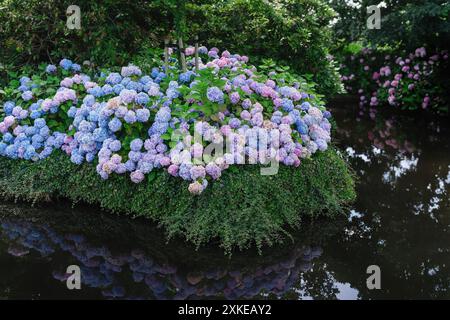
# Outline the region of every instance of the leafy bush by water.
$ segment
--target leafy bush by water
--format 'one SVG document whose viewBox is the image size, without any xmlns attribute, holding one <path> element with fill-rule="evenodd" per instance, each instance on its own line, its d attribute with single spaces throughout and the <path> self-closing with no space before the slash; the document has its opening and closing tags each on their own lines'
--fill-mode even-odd
<svg viewBox="0 0 450 320">
<path fill-rule="evenodd" d="M 199 247 L 215 241 L 228 252 L 238 248 L 245 248 L 255 244 L 259 249 L 263 245 L 271 245 L 285 240 L 294 229 L 299 230 L 303 219 L 310 217 L 315 218 L 323 214 L 331 217 L 343 213 L 346 204 L 354 200 L 355 195 L 353 178 L 346 164 L 333 148 L 304 161 L 301 170 L 285 166 L 281 167 L 279 173 L 273 176 L 260 176 L 258 166 L 239 166 L 234 172 L 226 171 L 222 177 L 205 190 L 201 197 L 193 197 L 187 190 L 188 183 L 175 178 L 164 172 L 158 172 L 153 180 L 135 184 L 123 175 L 117 175 L 108 180 L 99 179 L 94 167 L 86 163 L 80 166 L 74 164 L 58 150 L 45 160 L 34 163 L 22 160 L 14 160 L 0 157 L 0 196 L 20 200 L 39 202 L 58 197 L 63 197 L 76 202 L 80 201 L 98 205 L 114 212 L 146 217 L 156 221 L 165 229 L 169 237 L 180 236 Z"/>
<path fill-rule="evenodd" d="M 418 48 L 413 52 L 403 55 L 397 54 L 393 51 L 377 50 L 366 48 L 353 50 L 354 46 L 349 46 L 349 50 L 344 54 L 344 60 L 341 66 L 342 70 L 342 79 L 348 92 L 359 95 L 361 106 L 367 106 L 374 108 L 382 104 L 398 107 L 404 110 L 430 109 L 443 113 L 448 112 L 448 105 L 449 101 L 448 88 L 450 84 L 447 74 L 449 68 L 447 51 L 442 51 L 438 53 L 428 53 L 424 47 Z"/>
</svg>

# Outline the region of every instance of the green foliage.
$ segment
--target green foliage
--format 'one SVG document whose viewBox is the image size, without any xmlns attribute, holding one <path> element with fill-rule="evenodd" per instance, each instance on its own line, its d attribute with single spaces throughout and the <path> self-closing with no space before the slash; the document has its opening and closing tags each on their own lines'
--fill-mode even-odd
<svg viewBox="0 0 450 320">
<path fill-rule="evenodd" d="M 56 152 L 48 159 L 34 163 L 0 158 L 0 196 L 8 198 L 12 198 L 36 202 L 62 197 L 73 201 L 100 205 L 101 207 L 114 212 L 146 217 L 155 220 L 166 230 L 169 237 L 180 236 L 193 243 L 198 247 L 215 240 L 228 252 L 238 248 L 242 249 L 255 244 L 259 249 L 263 245 L 271 245 L 283 240 L 293 228 L 299 228 L 304 217 L 317 217 L 322 214 L 332 216 L 341 213 L 346 203 L 353 201 L 355 197 L 353 178 L 345 162 L 333 148 L 326 152 L 315 155 L 312 159 L 304 160 L 300 168 L 280 166 L 278 174 L 271 176 L 261 176 L 257 166 L 242 166 L 226 171 L 220 179 L 212 183 L 201 196 L 193 197 L 187 190 L 187 183 L 162 172 L 149 176 L 148 180 L 140 184 L 133 184 L 127 176 L 115 176 L 105 181 L 99 179 L 94 166 L 87 164 L 80 166 L 72 164 L 65 154 Z"/>
<path fill-rule="evenodd" d="M 126 64 L 131 58 L 141 48 L 143 43 L 160 44 L 162 35 L 166 33 L 171 23 L 169 18 L 170 12 L 164 9 L 163 4 L 156 4 L 151 1 L 143 1 L 107 0 L 99 2 L 95 1 L 76 1 L 81 10 L 81 30 L 71 30 L 66 27 L 66 10 L 74 2 L 65 0 L 61 1 L 51 0 L 47 1 L 29 0 L 2 0 L 0 4 L 0 55 L 4 63 L 19 65 L 32 62 L 49 61 L 57 61 L 62 57 L 70 57 L 79 61 L 90 60 L 102 65 Z"/>
<path fill-rule="evenodd" d="M 320 84 L 318 91 L 329 95 L 340 91 L 338 74 L 334 63 L 328 56 L 328 47 L 332 41 L 330 23 L 334 16 L 334 12 L 323 0 L 281 0 L 276 2 L 260 0 L 233 0 L 224 2 L 202 1 L 193 1 L 189 8 L 189 27 L 192 35 L 199 35 L 202 43 L 249 55 L 252 59 L 257 58 L 261 61 L 265 58 L 271 58 L 282 64 L 290 66 L 297 72 L 303 74 L 311 74 L 316 82 Z"/>
<path fill-rule="evenodd" d="M 334 26 L 335 35 L 339 40 L 337 47 L 345 46 L 348 42 L 358 41 L 362 41 L 364 45 L 381 46 L 387 44 L 399 50 L 412 51 L 419 47 L 423 46 L 432 51 L 438 51 L 444 49 L 448 49 L 450 34 L 450 24 L 449 20 L 450 8 L 450 3 L 445 0 L 387 0 L 383 1 L 384 5 L 381 9 L 381 29 L 377 30 L 371 30 L 367 29 L 366 22 L 368 16 L 366 8 L 371 5 L 379 5 L 380 1 L 376 0 L 353 0 L 351 6 L 347 1 L 335 0 L 330 0 L 329 3 L 338 14 L 339 18 Z"/>
<path fill-rule="evenodd" d="M 272 58 L 282 64 L 291 66 L 299 74 L 310 74 L 319 85 L 317 91 L 330 95 L 341 90 L 336 65 L 328 56 L 328 47 L 332 39 L 329 24 L 334 15 L 333 10 L 322 0 L 280 0 L 275 3 L 262 0 L 234 0 L 226 1 L 194 0 L 190 1 L 178 0 L 133 1 L 117 0 L 107 0 L 99 2 L 87 1 L 80 1 L 76 3 L 81 9 L 81 30 L 69 30 L 66 26 L 66 9 L 73 2 L 51 0 L 43 2 L 36 0 L 2 0 L 0 6 L 0 73 L 2 68 L 10 70 L 12 66 L 16 66 L 44 61 L 56 62 L 63 56 L 81 62 L 87 59 L 101 66 L 122 65 L 134 60 L 144 48 L 161 47 L 165 36 L 183 36 L 186 44 L 192 43 L 195 35 L 200 36 L 200 42 L 209 47 L 214 46 L 250 56 L 253 62 L 257 63 L 266 58 Z"/>
<path fill-rule="evenodd" d="M 313 80 L 313 76 L 309 74 L 302 76 L 297 73 L 288 66 L 282 66 L 278 63 L 277 63 L 272 59 L 263 59 L 262 64 L 258 66 L 258 70 L 262 70 L 258 74 L 257 80 L 261 82 L 264 82 L 269 79 L 266 75 L 272 73 L 275 75 L 269 78 L 274 80 L 278 83 L 283 83 L 288 86 L 294 86 L 298 85 L 298 89 L 302 92 L 306 93 L 314 97 L 309 102 L 317 106 L 324 106 L 323 94 L 317 94 L 317 84 Z"/>
<path fill-rule="evenodd" d="M 369 41 L 373 43 L 398 43 L 399 47 L 406 50 L 413 50 L 419 47 L 424 46 L 431 50 L 435 50 L 448 49 L 448 39 L 450 39 L 450 23 L 449 19 L 450 11 L 450 3 L 445 0 L 424 0 L 406 1 L 392 0 L 387 2 L 386 8 L 381 10 L 384 13 L 382 22 L 385 28 L 381 28 L 380 32 L 370 32 L 368 35 Z"/>
</svg>

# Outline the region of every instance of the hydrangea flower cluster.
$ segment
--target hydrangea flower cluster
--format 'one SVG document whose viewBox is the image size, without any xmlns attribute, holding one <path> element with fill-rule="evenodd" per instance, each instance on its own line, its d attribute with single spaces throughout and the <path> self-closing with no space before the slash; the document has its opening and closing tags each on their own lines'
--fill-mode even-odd
<svg viewBox="0 0 450 320">
<path fill-rule="evenodd" d="M 171 175 L 190 182 L 189 191 L 194 194 L 201 194 L 210 181 L 219 179 L 223 171 L 233 165 L 280 163 L 289 166 L 300 166 L 301 160 L 319 151 L 325 151 L 330 143 L 331 115 L 309 89 L 300 88 L 300 82 L 287 82 L 285 75 L 272 71 L 267 75 L 248 65 L 248 57 L 201 47 L 198 73 L 194 69 L 194 58 L 188 58 L 187 64 L 191 69 L 183 74 L 172 64 L 167 71 L 163 66 L 153 68 L 150 74 L 146 74 L 136 65 L 123 66 L 119 72 L 103 72 L 89 76 L 80 72 L 82 67 L 65 58 L 57 66 L 49 65 L 44 70 L 48 77 L 61 74 L 63 78 L 48 88 L 39 88 L 39 82 L 25 76 L 20 79 L 18 88 L 13 88 L 20 98 L 3 103 L 0 126 L 0 155 L 15 159 L 38 160 L 48 157 L 54 149 L 60 149 L 68 155 L 73 163 L 80 165 L 85 162 L 93 162 L 100 177 L 107 180 L 112 174 L 128 174 L 133 182 L 140 183 L 153 171 L 164 169 Z M 222 145 L 226 150 L 213 156 L 208 151 L 210 147 Z"/>
<path fill-rule="evenodd" d="M 351 93 L 358 93 L 360 100 L 360 106 L 368 106 L 374 108 L 383 103 L 398 107 L 412 109 L 418 109 L 438 108 L 442 106 L 446 107 L 443 97 L 445 93 L 433 85 L 439 68 L 446 69 L 442 65 L 448 63 L 448 51 L 443 51 L 428 56 L 426 49 L 422 47 L 404 57 L 400 56 L 394 57 L 389 54 L 381 55 L 369 48 L 364 48 L 358 56 L 353 55 L 341 66 L 344 74 L 341 78 L 345 85 L 346 90 Z"/>
</svg>

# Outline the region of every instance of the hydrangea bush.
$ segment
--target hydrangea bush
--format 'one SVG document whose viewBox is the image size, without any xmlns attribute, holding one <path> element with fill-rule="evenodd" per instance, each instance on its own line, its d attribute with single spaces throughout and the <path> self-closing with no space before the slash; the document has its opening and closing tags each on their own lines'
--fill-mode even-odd
<svg viewBox="0 0 450 320">
<path fill-rule="evenodd" d="M 171 175 L 190 182 L 189 192 L 200 195 L 210 181 L 219 179 L 224 170 L 240 164 L 267 164 L 271 162 L 298 167 L 302 160 L 319 151 L 325 151 L 330 143 L 331 115 L 325 108 L 319 96 L 315 95 L 313 87 L 303 79 L 290 73 L 284 68 L 275 67 L 270 64 L 261 66 L 260 70 L 248 63 L 248 57 L 212 48 L 201 47 L 199 69 L 195 70 L 194 49 L 190 46 L 186 50 L 188 71 L 180 71 L 172 49 L 168 65 L 159 64 L 146 72 L 131 64 L 115 70 L 94 71 L 64 58 L 58 65 L 43 66 L 33 75 L 23 75 L 14 80 L 2 91 L 5 97 L 0 118 L 0 156 L 35 161 L 47 158 L 55 149 L 63 150 L 74 164 L 93 163 L 100 177 L 106 179 L 115 174 L 127 174 L 133 182 L 139 183 L 146 179 L 153 180 L 156 170 L 166 170 Z M 224 152 L 207 153 L 207 148 L 218 145 L 227 146 Z"/>
<path fill-rule="evenodd" d="M 442 51 L 430 55 L 423 46 L 413 52 L 405 55 L 395 55 L 391 53 L 365 48 L 353 54 L 349 54 L 341 64 L 342 74 L 341 80 L 344 82 L 345 88 L 349 93 L 358 94 L 360 99 L 360 106 L 367 106 L 374 108 L 383 104 L 410 110 L 423 109 L 431 109 L 441 112 L 448 112 L 448 76 L 444 74 L 446 80 L 442 79 L 442 75 L 448 67 L 448 51 Z"/>
</svg>

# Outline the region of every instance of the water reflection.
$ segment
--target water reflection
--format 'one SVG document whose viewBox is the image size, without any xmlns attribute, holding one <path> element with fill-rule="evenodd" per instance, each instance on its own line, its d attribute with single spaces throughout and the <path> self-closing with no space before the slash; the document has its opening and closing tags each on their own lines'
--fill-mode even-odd
<svg viewBox="0 0 450 320">
<path fill-rule="evenodd" d="M 319 237 L 308 233 L 308 229 L 320 227 L 320 222 L 305 227 L 304 237 L 286 246 L 283 250 L 269 250 L 263 257 L 250 253 L 235 253 L 231 259 L 223 256 L 223 252 L 212 248 L 208 248 L 195 252 L 180 243 L 165 244 L 161 234 L 150 226 L 143 226 L 144 221 L 125 223 L 125 219 L 116 219 L 100 213 L 90 217 L 79 212 L 75 214 L 61 209 L 56 212 L 48 212 L 42 208 L 35 209 L 4 204 L 0 208 L 2 212 L 16 212 L 20 217 L 9 214 L 1 219 L 0 232 L 1 238 L 9 254 L 20 259 L 28 259 L 17 263 L 27 264 L 30 271 L 43 260 L 48 262 L 49 272 L 54 279 L 61 282 L 59 288 L 62 292 L 68 275 L 64 273 L 69 264 L 78 264 L 81 269 L 83 286 L 96 289 L 92 297 L 131 299 L 178 299 L 223 298 L 230 299 L 251 298 L 257 296 L 264 298 L 276 298 L 284 295 L 294 287 L 301 273 L 311 270 L 315 259 L 323 253 L 320 246 L 310 244 L 319 242 Z M 78 223 L 79 218 L 88 220 L 99 228 L 91 233 L 86 227 L 86 223 Z M 327 234 L 331 234 L 341 228 L 344 221 L 335 221 L 333 230 L 327 225 Z M 9 289 L 12 295 L 22 296 L 24 288 Z M 8 285 L 13 287 L 15 283 L 21 283 L 20 279 L 9 277 Z M 57 212 L 59 221 L 52 221 Z M 121 239 L 119 246 L 113 239 Z M 135 234 L 131 237 L 122 238 L 127 234 Z M 76 229 L 84 231 L 80 233 L 71 231 Z M 49 282 L 48 287 L 56 285 Z M 83 289 L 80 294 L 84 297 Z M 61 219 L 65 220 L 62 226 Z"/>
<path fill-rule="evenodd" d="M 219 298 L 312 299 L 439 298 L 450 298 L 450 141 L 448 121 L 430 118 L 407 118 L 401 115 L 381 114 L 375 110 L 352 110 L 351 105 L 337 105 L 334 111 L 339 126 L 335 135 L 343 153 L 349 160 L 358 178 L 358 200 L 341 220 L 305 222 L 302 230 L 283 246 L 264 250 L 260 257 L 254 250 L 234 253 L 230 259 L 213 246 L 196 251 L 177 239 L 166 244 L 163 233 L 146 221 L 113 216 L 91 208 L 78 207 L 73 209 L 58 205 L 31 208 L 26 205 L 0 204 L 0 297 L 16 298 L 197 299 Z M 81 265 L 83 286 L 81 291 L 68 291 L 65 285 L 66 269 L 69 264 Z M 373 264 L 379 265 L 382 273 L 382 290 L 368 290 L 366 286 L 366 268 Z"/>
<path fill-rule="evenodd" d="M 450 131 L 448 119 L 441 119 L 421 117 L 411 118 L 399 114 L 372 112 L 367 113 L 361 112 L 355 117 L 349 117 L 348 106 L 339 106 L 334 110 L 340 128 L 337 133 L 340 138 L 340 144 L 349 158 L 350 162 L 360 179 L 358 186 L 358 199 L 352 211 L 350 223 L 336 250 L 340 253 L 332 259 L 339 265 L 345 265 L 354 272 L 359 269 L 357 265 L 353 266 L 344 261 L 346 256 L 349 261 L 364 261 L 365 266 L 377 263 L 382 269 L 384 290 L 368 291 L 364 285 L 365 275 L 356 280 L 354 275 L 346 275 L 354 280 L 349 283 L 358 283 L 360 298 L 450 298 L 450 185 L 448 177 L 450 170 Z M 336 264 L 330 263 L 330 270 L 337 270 Z M 345 278 L 345 268 L 338 279 Z M 336 252 L 325 246 L 325 252 Z"/>
</svg>

